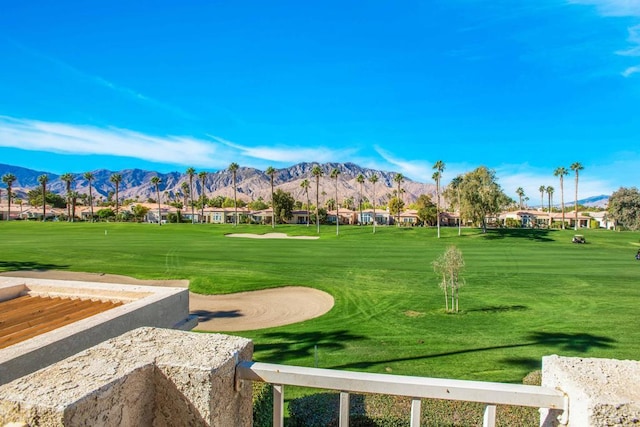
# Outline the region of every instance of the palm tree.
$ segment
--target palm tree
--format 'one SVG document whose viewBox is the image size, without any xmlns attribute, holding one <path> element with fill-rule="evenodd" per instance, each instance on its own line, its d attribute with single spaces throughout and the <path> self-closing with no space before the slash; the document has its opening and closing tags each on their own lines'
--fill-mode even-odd
<svg viewBox="0 0 640 427">
<path fill-rule="evenodd" d="M 373 208 L 373 232 L 375 235 L 376 229 L 376 200 L 375 185 L 378 181 L 379 180 L 378 175 L 374 173 L 369 179 L 369 181 L 372 185 L 373 189 L 373 196 L 372 200 Z"/>
<path fill-rule="evenodd" d="M 116 220 L 118 219 L 119 207 L 119 186 L 122 180 L 122 175 L 118 173 L 115 173 L 110 176 L 109 180 L 114 184 L 115 188 L 116 210 L 115 214 L 116 216 Z"/>
<path fill-rule="evenodd" d="M 562 229 L 565 229 L 565 210 L 564 201 L 563 186 L 563 182 L 564 176 L 569 174 L 568 170 L 564 167 L 558 167 L 554 172 L 554 176 L 560 177 L 559 178 L 560 183 L 561 199 L 562 224 Z"/>
<path fill-rule="evenodd" d="M 69 197 L 71 202 L 71 221 L 73 222 L 75 218 L 77 199 L 80 198 L 80 194 L 76 191 L 72 191 L 69 193 Z"/>
<path fill-rule="evenodd" d="M 544 196 L 546 189 L 547 188 L 543 185 L 542 184 L 539 188 L 539 191 L 541 195 L 541 210 L 544 211 Z"/>
<path fill-rule="evenodd" d="M 402 201 L 401 196 L 401 185 L 404 181 L 404 177 L 401 173 L 397 173 L 394 177 L 394 181 L 398 184 L 397 194 L 397 198 Z M 397 221 L 397 225 L 401 224 L 400 223 L 400 204 L 398 204 Z"/>
<path fill-rule="evenodd" d="M 309 214 L 310 208 L 309 191 L 308 191 L 310 184 L 309 180 L 305 178 L 306 179 L 303 179 L 300 185 L 304 190 L 306 195 L 307 205 L 307 219 L 306 224 L 308 228 L 309 226 L 309 222 L 310 216 Z"/>
<path fill-rule="evenodd" d="M 440 198 L 440 183 L 443 172 L 445 168 L 445 163 L 439 159 L 432 167 L 437 172 L 432 176 L 436 182 L 436 196 L 437 218 L 437 237 L 440 238 L 440 204 L 439 206 Z"/>
<path fill-rule="evenodd" d="M 206 199 L 205 192 L 205 184 L 207 176 L 208 175 L 206 171 L 202 171 L 198 173 L 198 178 L 200 179 L 201 183 L 201 192 L 200 196 L 201 202 L 201 216 L 200 218 L 201 224 L 204 220 L 204 213 L 205 197 Z"/>
<path fill-rule="evenodd" d="M 270 166 L 266 169 L 265 173 L 270 177 L 271 191 L 272 216 L 272 228 L 275 228 L 276 218 L 275 211 L 276 213 L 276 208 L 274 198 L 274 175 L 276 171 L 276 169 Z"/>
<path fill-rule="evenodd" d="M 319 208 L 320 204 L 319 203 L 319 184 L 320 178 L 323 174 L 323 172 L 320 166 L 319 165 L 315 165 L 312 169 L 311 173 L 316 179 L 316 213 L 317 233 L 320 233 Z"/>
<path fill-rule="evenodd" d="M 356 181 L 360 184 L 360 190 L 359 207 L 360 213 L 359 224 L 361 223 L 363 218 L 362 209 L 363 191 L 363 187 L 365 180 L 365 176 L 361 173 L 356 177 Z"/>
<path fill-rule="evenodd" d="M 184 196 L 183 203 L 183 207 L 186 212 L 186 209 L 188 205 L 188 201 L 190 194 L 189 190 L 189 186 L 186 182 L 182 182 L 181 186 L 182 192 L 183 198 Z"/>
<path fill-rule="evenodd" d="M 336 235 L 339 235 L 339 219 L 340 221 L 339 213 L 338 192 L 338 178 L 340 174 L 340 173 L 339 169 L 335 168 L 331 171 L 330 177 L 335 180 L 335 192 L 336 196 L 335 200 L 336 208 Z"/>
<path fill-rule="evenodd" d="M 48 182 L 48 176 L 45 174 L 38 176 L 38 182 L 41 184 L 42 188 L 43 208 L 43 216 L 42 220 L 44 223 L 46 216 L 46 186 Z"/>
<path fill-rule="evenodd" d="M 453 188 L 456 193 L 457 202 L 458 218 L 458 235 L 461 236 L 461 224 L 462 220 L 461 215 L 461 204 L 460 189 L 463 180 L 462 176 L 459 175 L 452 179 L 450 184 L 451 188 Z"/>
<path fill-rule="evenodd" d="M 8 211 L 7 221 L 11 220 L 10 219 L 11 213 L 12 188 L 13 184 L 16 180 L 17 179 L 15 175 L 11 173 L 7 173 L 2 176 L 2 182 L 6 183 L 7 189 Z"/>
<path fill-rule="evenodd" d="M 583 165 L 578 162 L 574 162 L 569 168 L 575 172 L 575 202 L 574 206 L 575 210 L 575 220 L 574 229 L 577 230 L 578 228 L 578 187 L 579 175 L 579 171 L 584 169 Z"/>
<path fill-rule="evenodd" d="M 232 162 L 234 163 L 231 163 L 228 169 L 232 174 L 232 178 L 234 194 L 234 209 L 235 213 L 234 222 L 234 226 L 235 228 L 238 224 L 237 201 L 237 190 L 236 183 L 237 171 L 239 167 L 238 163 Z"/>
<path fill-rule="evenodd" d="M 162 225 L 161 218 L 161 206 L 159 189 L 159 185 L 161 182 L 161 178 L 157 176 L 155 176 L 151 178 L 151 183 L 155 186 L 157 198 L 158 208 L 158 223 L 160 227 Z"/>
<path fill-rule="evenodd" d="M 549 228 L 551 227 L 552 223 L 551 211 L 552 203 L 552 197 L 554 192 L 554 188 L 551 186 L 546 186 L 546 191 L 548 195 L 548 204 L 549 224 Z"/>
<path fill-rule="evenodd" d="M 193 189 L 193 179 L 196 171 L 193 167 L 189 167 L 185 172 L 189 179 L 189 192 L 191 205 L 191 209 L 192 217 L 191 215 L 192 223 L 193 225 L 195 222 L 194 206 L 193 195 L 194 194 Z"/>
<path fill-rule="evenodd" d="M 93 223 L 94 217 L 93 205 L 92 184 L 93 179 L 94 181 L 94 176 L 92 172 L 85 172 L 83 176 L 86 181 L 88 182 L 89 186 L 89 200 L 90 208 L 91 220 Z"/>
<path fill-rule="evenodd" d="M 66 201 L 67 217 L 67 221 L 72 221 L 70 210 L 70 198 L 71 186 L 74 180 L 73 174 L 69 173 L 65 173 L 60 176 L 60 180 L 66 183 Z"/>
<path fill-rule="evenodd" d="M 519 199 L 519 209 L 522 210 L 523 208 L 523 206 L 522 201 L 525 194 L 524 190 L 522 187 L 518 187 L 516 190 L 516 194 L 518 195 Z"/>
</svg>

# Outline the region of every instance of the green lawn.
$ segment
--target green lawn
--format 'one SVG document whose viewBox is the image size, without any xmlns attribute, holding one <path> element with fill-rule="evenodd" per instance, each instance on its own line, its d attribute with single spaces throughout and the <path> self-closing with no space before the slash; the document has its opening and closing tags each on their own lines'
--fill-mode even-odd
<svg viewBox="0 0 640 427">
<path fill-rule="evenodd" d="M 587 245 L 571 244 L 572 231 L 518 230 L 493 230 L 484 235 L 475 229 L 463 230 L 463 237 L 457 237 L 457 229 L 442 229 L 442 239 L 436 239 L 436 229 L 403 229 L 379 227 L 375 236 L 369 227 L 342 227 L 337 237 L 334 227 L 322 227 L 320 240 L 265 240 L 224 238 L 225 232 L 272 232 L 269 226 L 178 225 L 53 223 L 5 222 L 0 223 L 0 271 L 43 268 L 123 274 L 141 278 L 190 279 L 193 292 L 224 293 L 288 285 L 304 285 L 327 291 L 335 297 L 336 305 L 326 316 L 289 326 L 237 334 L 254 339 L 256 346 L 255 360 L 313 367 L 316 347 L 319 367 L 400 374 L 511 382 L 519 382 L 526 373 L 540 366 L 541 357 L 548 354 L 635 359 L 640 357 L 640 263 L 633 258 L 640 244 L 640 233 L 586 230 Z M 456 244 L 466 259 L 465 286 L 461 291 L 461 315 L 444 314 L 444 299 L 430 264 L 449 244 Z M 279 226 L 277 232 L 315 235 L 315 227 Z"/>
</svg>

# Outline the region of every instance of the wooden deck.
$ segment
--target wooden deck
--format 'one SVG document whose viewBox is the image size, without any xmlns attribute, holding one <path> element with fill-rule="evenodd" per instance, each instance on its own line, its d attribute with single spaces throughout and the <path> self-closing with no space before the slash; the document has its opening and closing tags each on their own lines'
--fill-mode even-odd
<svg viewBox="0 0 640 427">
<path fill-rule="evenodd" d="M 108 310 L 123 304 L 119 302 L 106 302 L 66 298 L 33 296 L 27 295 L 5 301 L 0 302 L 0 349 L 8 347 L 17 343 Z"/>
</svg>

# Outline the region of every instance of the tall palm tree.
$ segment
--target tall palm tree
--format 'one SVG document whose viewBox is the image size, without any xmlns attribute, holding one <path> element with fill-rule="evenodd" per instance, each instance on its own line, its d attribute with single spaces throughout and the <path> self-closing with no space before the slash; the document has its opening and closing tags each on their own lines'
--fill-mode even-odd
<svg viewBox="0 0 640 427">
<path fill-rule="evenodd" d="M 400 202 L 402 200 L 401 195 L 401 185 L 404 181 L 404 175 L 400 173 L 396 173 L 393 180 L 398 184 L 397 194 L 397 198 L 398 198 Z M 398 204 L 397 221 L 397 225 L 401 224 L 400 223 L 400 204 Z"/>
<path fill-rule="evenodd" d="M 65 182 L 66 188 L 66 203 L 67 217 L 67 221 L 72 221 L 72 219 L 70 209 L 70 200 L 71 186 L 74 180 L 73 174 L 69 173 L 65 173 L 60 176 L 60 180 L 64 182 Z"/>
<path fill-rule="evenodd" d="M 565 229 L 565 212 L 564 199 L 563 184 L 564 176 L 569 174 L 568 170 L 564 167 L 557 167 L 554 172 L 554 176 L 559 177 L 561 196 L 561 202 L 562 222 L 562 226 L 561 224 L 562 229 Z"/>
<path fill-rule="evenodd" d="M 436 196 L 437 218 L 437 237 L 440 238 L 440 203 L 439 205 L 440 199 L 440 184 L 443 172 L 445 168 L 445 163 L 439 159 L 432 167 L 437 172 L 432 176 L 436 182 Z"/>
<path fill-rule="evenodd" d="M 38 176 L 38 181 L 42 187 L 43 209 L 43 216 L 42 220 L 44 223 L 46 216 L 46 188 L 48 181 L 48 176 L 45 174 Z"/>
<path fill-rule="evenodd" d="M 2 182 L 6 183 L 7 189 L 8 210 L 7 221 L 11 220 L 10 219 L 11 213 L 12 189 L 13 184 L 16 180 L 17 179 L 15 175 L 11 173 L 7 173 L 2 176 Z"/>
<path fill-rule="evenodd" d="M 311 173 L 316 179 L 316 215 L 317 233 L 321 232 L 320 231 L 319 208 L 320 205 L 319 200 L 320 193 L 319 190 L 319 184 L 320 178 L 324 173 L 319 165 L 315 165 L 312 169 Z"/>
<path fill-rule="evenodd" d="M 92 187 L 92 181 L 94 180 L 94 176 L 92 172 L 86 172 L 83 174 L 83 178 L 88 182 L 89 186 L 89 202 L 90 206 L 91 222 L 93 222 L 94 218 L 93 202 Z"/>
<path fill-rule="evenodd" d="M 276 213 L 276 208 L 274 198 L 274 175 L 276 171 L 276 169 L 270 166 L 266 169 L 265 173 L 270 177 L 271 193 L 272 216 L 272 228 L 275 228 L 276 218 L 275 211 Z"/>
<path fill-rule="evenodd" d="M 546 190 L 548 197 L 548 204 L 549 224 L 549 228 L 551 227 L 552 223 L 551 209 L 552 207 L 552 197 L 554 192 L 554 188 L 552 186 L 548 186 L 547 185 Z"/>
<path fill-rule="evenodd" d="M 523 208 L 523 206 L 522 201 L 525 194 L 524 190 L 522 187 L 518 187 L 516 190 L 516 194 L 518 195 L 519 199 L 519 209 L 522 210 Z"/>
<path fill-rule="evenodd" d="M 191 206 L 191 216 L 192 224 L 196 223 L 195 222 L 194 205 L 193 194 L 194 196 L 193 187 L 193 179 L 195 175 L 196 171 L 193 167 L 189 167 L 185 172 L 189 179 L 189 191 Z"/>
<path fill-rule="evenodd" d="M 231 163 L 228 169 L 232 174 L 232 178 L 234 194 L 234 210 L 235 214 L 234 221 L 234 226 L 235 228 L 238 224 L 237 201 L 237 185 L 236 187 L 237 170 L 239 169 L 239 165 L 237 163 L 233 162 L 234 163 Z"/>
<path fill-rule="evenodd" d="M 575 202 L 574 206 L 575 210 L 575 220 L 574 229 L 577 230 L 578 228 L 578 189 L 579 175 L 579 171 L 584 169 L 583 165 L 578 162 L 574 162 L 569 168 L 575 172 Z"/>
<path fill-rule="evenodd" d="M 543 185 L 542 184 L 539 188 L 539 191 L 541 195 L 541 210 L 544 211 L 544 196 L 546 189 L 547 188 Z"/>
<path fill-rule="evenodd" d="M 372 185 L 373 191 L 373 196 L 372 200 L 373 208 L 373 232 L 375 235 L 376 229 L 376 200 L 375 185 L 378 181 L 379 180 L 378 175 L 374 173 L 370 178 L 369 176 L 369 181 Z"/>
<path fill-rule="evenodd" d="M 189 186 L 186 182 L 182 182 L 181 186 L 182 192 L 183 198 L 184 196 L 183 203 L 183 207 L 186 211 L 188 204 L 189 197 L 190 193 L 189 190 Z"/>
<path fill-rule="evenodd" d="M 200 196 L 201 202 L 201 209 L 200 222 L 202 223 L 204 220 L 204 209 L 206 196 L 205 193 L 205 187 L 206 179 L 208 175 L 206 171 L 202 171 L 198 173 L 198 178 L 200 179 L 201 185 L 201 192 Z"/>
<path fill-rule="evenodd" d="M 80 194 L 76 191 L 72 191 L 69 193 L 69 197 L 71 202 L 71 221 L 73 222 L 76 216 L 75 214 L 76 212 L 77 199 L 80 198 Z"/>
<path fill-rule="evenodd" d="M 161 216 L 161 203 L 160 198 L 159 185 L 161 182 L 161 178 L 157 176 L 155 176 L 151 178 L 151 182 L 154 186 L 156 191 L 158 207 L 158 223 L 160 227 L 162 225 Z"/>
<path fill-rule="evenodd" d="M 335 168 L 331 171 L 330 177 L 335 180 L 335 192 L 336 196 L 335 200 L 336 208 L 336 235 L 339 235 L 339 219 L 340 221 L 339 213 L 338 192 L 338 178 L 340 173 L 339 169 Z"/>
<path fill-rule="evenodd" d="M 363 215 L 362 212 L 363 191 L 363 187 L 365 180 L 365 176 L 361 173 L 356 177 L 356 181 L 360 184 L 360 190 L 359 207 L 360 213 L 359 224 L 361 224 Z"/>
<path fill-rule="evenodd" d="M 119 207 L 119 187 L 122 180 L 122 175 L 118 173 L 115 173 L 110 176 L 109 181 L 114 184 L 115 188 L 116 210 L 115 214 L 116 216 L 116 220 L 118 219 Z"/>
<path fill-rule="evenodd" d="M 305 191 L 307 203 L 307 219 L 306 224 L 308 228 L 309 226 L 310 220 L 310 216 L 309 212 L 310 210 L 309 189 L 310 184 L 309 180 L 305 178 L 306 179 L 303 179 L 300 185 L 303 189 Z"/>
<path fill-rule="evenodd" d="M 462 176 L 459 175 L 451 180 L 451 187 L 456 193 L 456 198 L 458 202 L 458 236 L 462 235 L 462 212 L 460 198 L 460 186 L 462 186 Z"/>
</svg>

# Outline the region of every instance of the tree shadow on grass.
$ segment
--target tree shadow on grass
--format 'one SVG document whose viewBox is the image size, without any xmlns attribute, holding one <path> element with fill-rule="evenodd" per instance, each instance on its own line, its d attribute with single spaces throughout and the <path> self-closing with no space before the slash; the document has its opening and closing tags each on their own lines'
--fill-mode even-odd
<svg viewBox="0 0 640 427">
<path fill-rule="evenodd" d="M 219 311 L 199 310 L 195 310 L 190 312 L 190 314 L 198 316 L 198 322 L 205 322 L 213 319 L 226 318 L 235 318 L 244 316 L 239 310 Z"/>
<path fill-rule="evenodd" d="M 521 311 L 528 310 L 528 307 L 523 305 L 512 305 L 510 306 L 503 305 L 499 306 L 491 306 L 474 309 L 466 310 L 464 311 L 469 312 L 486 312 L 495 313 L 502 312 L 517 311 Z"/>
<path fill-rule="evenodd" d="M 0 270 L 10 271 L 23 270 L 50 270 L 54 269 L 58 270 L 67 269 L 70 265 L 63 265 L 42 263 L 30 261 L 0 261 Z"/>
<path fill-rule="evenodd" d="M 555 241 L 549 237 L 551 231 L 547 229 L 514 228 L 503 228 L 499 229 L 488 229 L 483 238 L 487 240 L 497 240 L 512 237 L 526 239 L 539 242 L 550 242 Z"/>
<path fill-rule="evenodd" d="M 555 347 L 559 350 L 564 351 L 570 351 L 584 353 L 593 348 L 611 348 L 616 341 L 612 338 L 593 335 L 586 333 L 564 333 L 542 332 L 532 332 L 527 337 L 527 341 L 522 343 L 457 350 L 442 353 L 428 354 L 421 356 L 407 357 L 383 360 L 369 361 L 363 360 L 356 362 L 331 367 L 334 369 L 365 369 L 373 366 L 391 363 L 451 356 L 495 350 L 533 346 L 538 346 Z"/>
<path fill-rule="evenodd" d="M 276 332 L 264 334 L 264 338 L 272 342 L 269 343 L 255 345 L 255 352 L 260 354 L 263 359 L 276 362 L 281 362 L 293 358 L 297 358 L 306 357 L 314 355 L 317 346 L 319 352 L 333 351 L 344 349 L 347 343 L 364 339 L 364 336 L 354 334 L 345 330 L 341 330 L 326 333 L 320 332 L 288 333 L 289 332 Z"/>
</svg>

